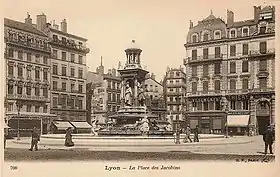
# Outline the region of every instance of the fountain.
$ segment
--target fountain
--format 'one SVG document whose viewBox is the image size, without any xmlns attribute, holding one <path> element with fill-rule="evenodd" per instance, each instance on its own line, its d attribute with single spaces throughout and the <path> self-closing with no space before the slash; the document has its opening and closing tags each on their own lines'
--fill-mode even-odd
<svg viewBox="0 0 280 177">
<path fill-rule="evenodd" d="M 171 135 L 173 134 L 172 128 L 171 130 L 168 122 L 163 120 L 159 120 L 157 115 L 153 115 L 147 108 L 145 102 L 145 89 L 144 87 L 145 77 L 149 72 L 142 68 L 140 60 L 140 56 L 142 51 L 140 48 L 136 47 L 135 41 L 132 39 L 132 46 L 125 50 L 126 54 L 127 60 L 124 67 L 118 70 L 122 81 L 121 86 L 122 86 L 121 93 L 121 107 L 117 114 L 109 117 L 109 119 L 113 121 L 112 125 L 105 129 L 99 131 L 97 135 L 103 136 L 120 135 L 135 136 L 144 135 L 142 136 L 153 135 L 158 135 L 162 136 Z"/>
</svg>

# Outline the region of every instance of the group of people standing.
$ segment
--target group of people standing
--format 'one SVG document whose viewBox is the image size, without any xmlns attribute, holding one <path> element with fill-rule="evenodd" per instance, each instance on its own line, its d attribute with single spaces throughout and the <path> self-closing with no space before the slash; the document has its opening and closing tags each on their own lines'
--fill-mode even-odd
<svg viewBox="0 0 280 177">
<path fill-rule="evenodd" d="M 193 141 L 192 140 L 190 137 L 191 133 L 191 129 L 189 125 L 188 124 L 185 130 L 186 135 L 184 141 L 182 142 L 187 143 L 187 142 L 191 142 L 195 141 L 193 142 L 199 142 L 199 135 L 198 137 L 199 133 L 199 128 L 197 125 L 196 128 L 194 130 L 194 136 Z"/>
</svg>

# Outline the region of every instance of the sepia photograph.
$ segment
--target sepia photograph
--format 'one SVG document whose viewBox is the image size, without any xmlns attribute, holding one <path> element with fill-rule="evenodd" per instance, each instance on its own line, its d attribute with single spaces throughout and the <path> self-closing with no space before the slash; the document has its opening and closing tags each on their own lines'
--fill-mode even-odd
<svg viewBox="0 0 280 177">
<path fill-rule="evenodd" d="M 3 54 L 2 68 L 3 96 L 2 101 L 4 106 L 2 116 L 4 164 L 13 164 L 4 169 L 4 174 L 13 171 L 19 171 L 21 167 L 20 163 L 33 163 L 106 162 L 100 171 L 180 171 L 182 167 L 174 162 L 223 163 L 230 162 L 234 164 L 246 163 L 275 164 L 276 158 L 276 65 L 275 60 L 276 48 L 277 14 L 274 1 L 257 0 L 239 1 L 199 0 L 195 1 L 169 0 L 142 1 L 138 0 L 103 1 L 93 0 L 70 1 L 20 0 L 11 1 L 5 0 L 3 7 Z M 142 163 L 123 166 L 116 163 L 137 161 Z M 147 162 L 161 162 L 160 165 L 142 165 Z"/>
</svg>

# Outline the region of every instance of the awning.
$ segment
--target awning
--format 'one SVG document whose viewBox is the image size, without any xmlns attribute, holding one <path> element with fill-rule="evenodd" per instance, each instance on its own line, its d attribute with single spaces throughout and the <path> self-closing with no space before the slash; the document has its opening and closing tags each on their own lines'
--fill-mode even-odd
<svg viewBox="0 0 280 177">
<path fill-rule="evenodd" d="M 57 128 L 59 130 L 65 130 L 70 127 L 73 128 L 75 128 L 67 121 L 53 121 L 53 123 Z"/>
<path fill-rule="evenodd" d="M 153 114 L 129 114 L 119 113 L 121 114 L 116 114 L 108 117 L 111 118 L 118 118 L 122 117 L 133 118 L 142 118 L 146 116 L 149 118 L 158 118 L 158 116 Z"/>
<path fill-rule="evenodd" d="M 228 115 L 227 118 L 227 126 L 230 127 L 247 127 L 249 122 L 249 115 Z"/>
<path fill-rule="evenodd" d="M 71 124 L 76 128 L 81 128 L 85 129 L 87 128 L 91 128 L 93 127 L 89 124 L 87 123 L 89 122 L 76 122 L 72 121 L 74 122 L 71 121 Z"/>
</svg>

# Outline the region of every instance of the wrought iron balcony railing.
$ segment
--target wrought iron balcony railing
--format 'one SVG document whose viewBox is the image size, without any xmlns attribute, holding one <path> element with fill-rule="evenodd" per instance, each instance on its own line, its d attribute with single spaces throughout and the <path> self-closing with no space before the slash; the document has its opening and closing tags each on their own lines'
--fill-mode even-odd
<svg viewBox="0 0 280 177">
<path fill-rule="evenodd" d="M 53 39 L 49 42 L 52 44 L 58 45 L 69 48 L 70 49 L 79 51 L 85 53 L 89 53 L 90 51 L 90 49 L 81 45 L 78 45 L 73 42 L 60 40 L 58 39 Z"/>
<path fill-rule="evenodd" d="M 50 47 L 47 43 L 43 44 L 33 43 L 27 40 L 23 40 L 19 39 L 11 38 L 6 37 L 5 40 L 6 43 L 10 43 L 16 45 L 18 45 L 22 47 L 26 47 L 32 49 L 38 50 L 50 53 L 51 52 L 51 48 Z"/>
<path fill-rule="evenodd" d="M 185 65 L 188 64 L 200 62 L 205 62 L 210 61 L 221 60 L 223 59 L 225 55 L 224 54 L 220 54 L 218 55 L 214 54 L 212 55 L 203 56 L 192 57 L 188 57 L 184 59 L 184 63 Z"/>
</svg>

